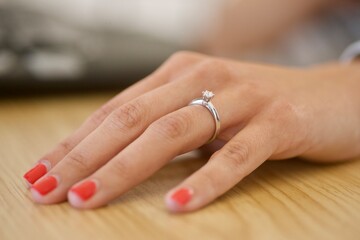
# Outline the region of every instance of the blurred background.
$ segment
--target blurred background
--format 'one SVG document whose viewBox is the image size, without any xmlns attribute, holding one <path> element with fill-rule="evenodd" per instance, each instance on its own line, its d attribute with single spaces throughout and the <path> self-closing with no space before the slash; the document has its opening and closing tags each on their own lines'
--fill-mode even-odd
<svg viewBox="0 0 360 240">
<path fill-rule="evenodd" d="M 124 88 L 145 76 L 156 68 L 173 53 L 179 50 L 191 50 L 213 55 L 234 58 L 243 61 L 252 61 L 291 66 L 306 66 L 327 61 L 335 61 L 347 45 L 360 39 L 360 1 L 334 0 L 182 0 L 63 0 L 0 0 L 0 95 L 31 94 L 74 91 L 79 92 L 93 90 L 114 90 Z"/>
</svg>

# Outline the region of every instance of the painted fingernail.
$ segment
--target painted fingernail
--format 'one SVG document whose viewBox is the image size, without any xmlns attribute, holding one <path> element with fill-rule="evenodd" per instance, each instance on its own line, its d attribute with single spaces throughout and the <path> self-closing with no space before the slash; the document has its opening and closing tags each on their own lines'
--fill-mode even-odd
<svg viewBox="0 0 360 240">
<path fill-rule="evenodd" d="M 50 168 L 50 164 L 48 161 L 44 160 L 41 161 L 31 169 L 23 175 L 23 176 L 29 184 L 33 184 L 40 178 L 47 173 Z"/>
<path fill-rule="evenodd" d="M 56 188 L 58 184 L 58 179 L 53 176 L 48 176 L 43 179 L 42 179 L 38 182 L 35 183 L 31 188 L 31 192 L 33 196 L 34 200 L 36 200 L 47 194 Z"/>
<path fill-rule="evenodd" d="M 71 204 L 75 206 L 79 206 L 82 202 L 87 200 L 93 196 L 96 191 L 97 185 L 95 181 L 91 180 L 87 180 L 78 185 L 71 188 L 68 194 L 68 199 Z"/>
<path fill-rule="evenodd" d="M 186 205 L 191 199 L 193 195 L 193 190 L 189 188 L 180 188 L 170 195 L 170 196 L 167 200 L 167 205 L 171 208 L 182 207 Z"/>
</svg>

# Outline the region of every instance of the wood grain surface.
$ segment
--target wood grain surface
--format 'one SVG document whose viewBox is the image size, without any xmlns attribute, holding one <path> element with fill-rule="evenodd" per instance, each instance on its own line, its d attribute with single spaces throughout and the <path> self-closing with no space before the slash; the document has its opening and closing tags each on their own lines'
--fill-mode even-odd
<svg viewBox="0 0 360 240">
<path fill-rule="evenodd" d="M 43 153 L 77 128 L 88 115 L 109 98 L 109 94 L 86 94 L 62 96 L 18 99 L 0 99 L 0 240 L 25 239 L 64 239 L 68 240 L 95 239 L 280 239 L 360 239 L 360 161 L 356 160 L 340 164 L 322 165 L 295 160 L 268 162 L 264 164 L 226 194 L 209 206 L 195 213 L 178 215 L 168 214 L 163 203 L 163 197 L 167 190 L 174 186 L 206 163 L 206 159 L 190 154 L 170 163 L 148 180 L 123 196 L 109 206 L 94 210 L 82 211 L 73 209 L 66 203 L 43 206 L 35 204 L 31 201 L 22 176 Z"/>
</svg>

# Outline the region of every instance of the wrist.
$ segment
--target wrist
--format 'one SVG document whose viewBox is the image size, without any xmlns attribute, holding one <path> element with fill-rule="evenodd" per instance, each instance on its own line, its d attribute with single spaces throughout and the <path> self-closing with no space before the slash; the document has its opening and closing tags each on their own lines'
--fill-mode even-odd
<svg viewBox="0 0 360 240">
<path fill-rule="evenodd" d="M 346 64 L 336 63 L 332 63 L 318 66 L 313 69 L 318 76 L 317 77 L 322 80 L 327 81 L 331 81 L 335 84 L 337 88 L 339 93 L 343 90 L 350 99 L 351 102 L 356 105 L 354 109 L 360 117 L 360 96 L 359 92 L 360 86 L 360 61 L 354 61 Z"/>
<path fill-rule="evenodd" d="M 350 64 L 343 64 L 333 63 L 319 66 L 309 69 L 309 86 L 308 90 L 311 94 L 308 98 L 311 103 L 311 109 L 313 109 L 314 120 L 309 124 L 313 127 L 310 134 L 314 140 L 311 149 L 304 154 L 303 157 L 315 160 L 339 160 L 352 158 L 360 155 L 360 147 L 358 143 L 360 142 L 360 96 L 359 92 L 360 86 L 360 64 L 355 62 Z"/>
</svg>

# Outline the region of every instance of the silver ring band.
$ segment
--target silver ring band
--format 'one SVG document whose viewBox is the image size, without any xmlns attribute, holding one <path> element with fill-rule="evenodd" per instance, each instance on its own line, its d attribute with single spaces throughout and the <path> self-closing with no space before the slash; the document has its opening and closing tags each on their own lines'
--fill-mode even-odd
<svg viewBox="0 0 360 240">
<path fill-rule="evenodd" d="M 189 104 L 189 106 L 194 105 L 200 105 L 206 107 L 212 115 L 214 119 L 215 125 L 215 129 L 214 133 L 210 139 L 209 139 L 208 143 L 212 142 L 217 136 L 220 130 L 220 118 L 218 113 L 216 109 L 212 103 L 210 101 L 214 96 L 215 95 L 211 92 L 206 90 L 202 92 L 204 97 L 192 100 Z"/>
</svg>

